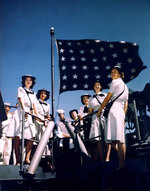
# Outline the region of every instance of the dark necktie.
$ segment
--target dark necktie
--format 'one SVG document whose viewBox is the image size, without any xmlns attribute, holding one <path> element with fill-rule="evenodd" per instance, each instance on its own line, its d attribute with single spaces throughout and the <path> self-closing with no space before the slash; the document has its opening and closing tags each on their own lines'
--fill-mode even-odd
<svg viewBox="0 0 150 191">
<path fill-rule="evenodd" d="M 40 104 L 47 105 L 47 103 L 39 101 Z"/>
<path fill-rule="evenodd" d="M 102 93 L 98 95 L 101 97 L 106 96 Z"/>
<path fill-rule="evenodd" d="M 85 106 L 83 112 L 86 113 L 88 112 L 88 108 L 89 107 Z"/>
<path fill-rule="evenodd" d="M 26 93 L 29 94 L 34 94 L 34 92 L 32 91 L 27 91 L 25 88 Z"/>
<path fill-rule="evenodd" d="M 102 94 L 97 94 L 93 95 L 93 99 L 95 97 L 101 96 L 100 97 L 106 96 L 105 95 L 101 93 Z"/>
</svg>

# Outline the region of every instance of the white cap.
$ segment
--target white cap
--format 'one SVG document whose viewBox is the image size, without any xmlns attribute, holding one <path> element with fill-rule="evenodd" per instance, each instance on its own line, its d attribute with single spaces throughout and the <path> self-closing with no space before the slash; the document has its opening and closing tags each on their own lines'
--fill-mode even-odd
<svg viewBox="0 0 150 191">
<path fill-rule="evenodd" d="M 4 103 L 5 106 L 9 106 L 9 108 L 11 104 L 7 102 Z"/>
<path fill-rule="evenodd" d="M 57 109 L 59 110 L 56 110 L 58 114 L 62 114 L 66 112 L 62 109 Z"/>
<path fill-rule="evenodd" d="M 121 70 L 121 63 L 117 63 L 114 67 L 115 68 L 120 68 Z"/>
</svg>

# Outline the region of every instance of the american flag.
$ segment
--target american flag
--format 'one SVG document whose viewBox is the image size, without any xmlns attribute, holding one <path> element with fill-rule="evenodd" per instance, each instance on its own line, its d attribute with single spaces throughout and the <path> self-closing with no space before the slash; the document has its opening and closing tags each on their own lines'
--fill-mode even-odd
<svg viewBox="0 0 150 191">
<path fill-rule="evenodd" d="M 116 65 L 121 65 L 125 75 L 124 81 L 126 83 L 134 79 L 142 70 L 146 68 L 146 66 L 144 66 L 142 61 L 138 54 L 138 50 L 139 48 L 137 44 L 123 41 L 118 41 L 114 42 L 97 40 L 88 39 L 82 40 L 62 40 L 56 39 L 56 45 L 58 50 L 59 60 L 60 87 L 60 93 L 67 91 L 80 90 L 93 90 L 93 86 L 95 81 L 100 81 L 104 89 L 108 89 L 111 81 L 110 72 L 112 68 Z"/>
</svg>

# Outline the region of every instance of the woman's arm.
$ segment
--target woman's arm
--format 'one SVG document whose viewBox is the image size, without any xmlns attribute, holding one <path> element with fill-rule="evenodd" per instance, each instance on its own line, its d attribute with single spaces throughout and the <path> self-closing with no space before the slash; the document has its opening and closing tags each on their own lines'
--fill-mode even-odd
<svg viewBox="0 0 150 191">
<path fill-rule="evenodd" d="M 22 109 L 24 110 L 24 105 L 23 107 L 22 99 L 19 97 L 18 99 Z"/>
<path fill-rule="evenodd" d="M 36 108 L 35 103 L 33 103 L 33 110 L 35 115 L 38 115 Z"/>
<path fill-rule="evenodd" d="M 97 114 L 97 116 L 100 116 L 103 108 L 107 105 L 110 100 L 112 96 L 112 94 L 113 93 L 109 92 L 103 102 Z"/>
</svg>

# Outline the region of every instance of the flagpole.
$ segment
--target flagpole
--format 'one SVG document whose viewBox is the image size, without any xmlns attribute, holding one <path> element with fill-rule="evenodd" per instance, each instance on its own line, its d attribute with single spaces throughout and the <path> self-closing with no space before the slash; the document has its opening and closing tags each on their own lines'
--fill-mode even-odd
<svg viewBox="0 0 150 191">
<path fill-rule="evenodd" d="M 55 35 L 54 28 L 52 27 L 50 28 L 51 42 L 51 91 L 52 101 L 51 105 L 52 109 L 52 117 L 54 118 L 55 117 L 54 114 L 54 105 L 55 101 L 54 94 L 54 33 Z"/>
</svg>

